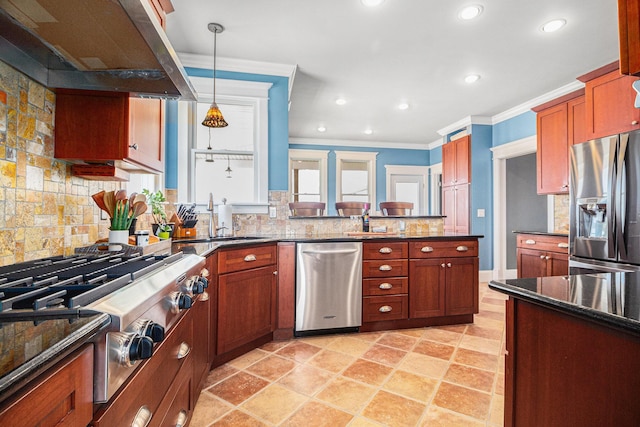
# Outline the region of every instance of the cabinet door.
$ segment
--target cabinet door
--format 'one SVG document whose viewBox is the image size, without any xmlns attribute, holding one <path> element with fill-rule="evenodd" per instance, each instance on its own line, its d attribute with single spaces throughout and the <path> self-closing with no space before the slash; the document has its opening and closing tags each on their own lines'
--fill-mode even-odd
<svg viewBox="0 0 640 427">
<path fill-rule="evenodd" d="M 447 186 L 455 184 L 456 174 L 456 160 L 455 141 L 453 141 L 442 145 L 442 185 Z"/>
<path fill-rule="evenodd" d="M 194 336 L 192 352 L 193 352 L 193 381 L 189 383 L 193 385 L 193 396 L 197 396 L 200 391 L 200 387 L 209 371 L 210 366 L 209 349 L 210 345 L 209 341 L 211 338 L 209 334 L 210 320 L 209 318 L 210 314 L 209 306 L 210 302 L 208 292 L 199 296 L 194 305 L 190 309 L 193 320 L 193 330 Z"/>
<path fill-rule="evenodd" d="M 455 232 L 461 234 L 468 234 L 470 230 L 469 194 L 469 183 L 464 185 L 457 185 L 454 190 L 455 200 Z"/>
<path fill-rule="evenodd" d="M 592 139 L 640 129 L 640 109 L 635 109 L 634 104 L 636 93 L 632 87 L 632 83 L 638 79 L 634 77 L 622 76 L 616 70 L 586 82 L 585 90 L 586 104 L 587 139 Z"/>
<path fill-rule="evenodd" d="M 223 354 L 263 336 L 273 331 L 275 322 L 275 294 L 276 290 L 275 265 L 233 273 L 220 275 L 218 279 L 218 354 Z"/>
<path fill-rule="evenodd" d="M 637 0 L 618 0 L 618 18 L 620 57 L 620 70 L 622 74 L 631 75 L 640 75 L 640 2 Z"/>
<path fill-rule="evenodd" d="M 567 102 L 568 122 L 568 144 L 569 146 L 587 141 L 586 132 L 587 132 L 586 119 L 586 114 L 585 97 L 581 96 Z"/>
<path fill-rule="evenodd" d="M 525 278 L 542 277 L 547 275 L 547 267 L 545 257 L 545 252 L 535 250 L 523 249 L 517 249 L 517 268 L 518 278 Z"/>
<path fill-rule="evenodd" d="M 537 190 L 538 194 L 549 194 L 568 193 L 568 120 L 567 103 L 563 103 L 539 112 L 537 116 Z"/>
<path fill-rule="evenodd" d="M 445 280 L 446 268 L 445 259 L 422 259 L 422 260 L 410 260 L 409 307 L 409 318 L 416 318 L 436 317 L 445 315 Z"/>
<path fill-rule="evenodd" d="M 473 258 L 450 258 L 446 260 L 446 315 L 458 315 L 478 313 L 478 289 L 479 273 L 478 258 Z"/>
<path fill-rule="evenodd" d="M 469 134 L 455 141 L 455 184 L 466 184 L 470 182 L 470 168 L 471 140 Z"/>
<path fill-rule="evenodd" d="M 568 275 L 569 271 L 568 254 L 565 254 L 549 252 L 546 256 L 547 266 L 547 271 L 549 276 L 559 276 Z"/>
<path fill-rule="evenodd" d="M 446 233 L 455 231 L 456 217 L 456 199 L 455 194 L 456 194 L 454 186 L 446 186 L 442 188 L 442 214 L 446 217 L 443 219 L 444 225 L 444 232 Z"/>
<path fill-rule="evenodd" d="M 129 139 L 125 148 L 127 153 L 126 157 L 132 161 L 153 169 L 159 171 L 163 171 L 162 146 L 162 127 L 163 123 L 162 116 L 163 105 L 161 100 L 157 99 L 129 98 L 129 118 L 130 122 L 129 133 Z"/>
</svg>

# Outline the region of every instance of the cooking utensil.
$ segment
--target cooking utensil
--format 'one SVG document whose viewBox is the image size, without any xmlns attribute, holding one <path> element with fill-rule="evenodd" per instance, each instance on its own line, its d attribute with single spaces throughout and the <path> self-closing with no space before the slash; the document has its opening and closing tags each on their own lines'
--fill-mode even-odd
<svg viewBox="0 0 640 427">
<path fill-rule="evenodd" d="M 132 211 L 133 213 L 133 217 L 136 218 L 140 215 L 146 212 L 147 208 L 147 206 L 145 202 L 139 201 L 133 204 Z"/>
<path fill-rule="evenodd" d="M 122 190 L 118 190 L 115 194 L 115 200 L 119 201 L 123 201 L 127 200 L 127 195 L 126 190 L 120 189 Z"/>
<path fill-rule="evenodd" d="M 92 195 L 92 197 L 95 202 L 100 209 L 106 211 L 104 212 L 108 212 L 103 199 L 105 191 L 103 190 L 99 192 Z"/>
<path fill-rule="evenodd" d="M 113 191 L 108 191 L 110 192 L 105 192 L 103 198 L 107 213 L 108 213 L 110 217 L 112 217 L 116 203 L 115 194 Z"/>
</svg>

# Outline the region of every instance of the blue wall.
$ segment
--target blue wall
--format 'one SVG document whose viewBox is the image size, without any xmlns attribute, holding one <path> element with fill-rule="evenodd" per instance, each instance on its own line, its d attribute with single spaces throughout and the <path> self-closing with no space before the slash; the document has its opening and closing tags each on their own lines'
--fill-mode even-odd
<svg viewBox="0 0 640 427">
<path fill-rule="evenodd" d="M 485 236 L 479 242 L 480 270 L 491 270 L 493 266 L 493 198 L 492 155 L 490 149 L 492 145 L 492 126 L 486 125 L 471 125 L 471 171 L 472 175 L 470 193 L 471 233 Z M 485 209 L 485 217 L 479 218 L 477 214 L 478 209 Z"/>
<path fill-rule="evenodd" d="M 493 125 L 493 142 L 492 146 L 495 147 L 507 143 L 531 136 L 536 134 L 536 114 L 532 111 L 528 111 L 512 118 Z"/>
<path fill-rule="evenodd" d="M 376 203 L 387 200 L 386 191 L 386 172 L 385 165 L 429 166 L 429 152 L 425 150 L 374 148 L 344 146 L 322 145 L 290 144 L 289 148 L 294 149 L 323 150 L 328 150 L 328 190 L 327 211 L 330 216 L 336 214 L 335 208 L 336 194 L 336 151 L 377 152 L 376 163 Z"/>
</svg>

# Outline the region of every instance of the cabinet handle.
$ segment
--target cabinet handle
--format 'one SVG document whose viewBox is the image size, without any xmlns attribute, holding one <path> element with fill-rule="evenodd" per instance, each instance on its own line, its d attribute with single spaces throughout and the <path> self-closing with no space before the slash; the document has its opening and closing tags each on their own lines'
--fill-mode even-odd
<svg viewBox="0 0 640 427">
<path fill-rule="evenodd" d="M 273 275 L 277 276 L 278 275 L 278 271 L 277 270 L 273 272 Z"/>
<path fill-rule="evenodd" d="M 129 148 L 133 148 L 132 149 L 137 151 L 138 149 L 138 144 L 136 143 L 129 145 Z"/>
<path fill-rule="evenodd" d="M 257 258 L 256 257 L 254 254 L 250 254 L 246 256 L 245 255 L 244 260 L 245 262 L 249 262 L 256 261 Z"/>
<path fill-rule="evenodd" d="M 187 419 L 187 413 L 184 409 L 180 411 L 177 418 L 176 417 L 176 422 L 175 427 L 184 427 L 186 423 Z"/>
<path fill-rule="evenodd" d="M 636 120 L 634 120 L 630 123 L 633 125 L 637 125 L 638 123 L 638 121 Z"/>
<path fill-rule="evenodd" d="M 447 267 L 450 268 L 452 267 L 452 264 L 451 263 L 447 263 Z"/>
<path fill-rule="evenodd" d="M 183 342 L 180 346 L 177 355 L 177 359 L 179 360 L 184 358 L 190 353 L 191 349 L 191 348 L 187 343 Z"/>
<path fill-rule="evenodd" d="M 421 252 L 426 253 L 434 252 L 433 251 L 433 247 L 427 246 L 425 246 L 421 248 Z"/>
<path fill-rule="evenodd" d="M 386 290 L 392 289 L 393 287 L 393 285 L 389 283 L 382 283 L 379 285 L 379 289 Z"/>
<path fill-rule="evenodd" d="M 549 256 L 545 256 L 545 259 L 548 260 L 552 257 Z"/>
<path fill-rule="evenodd" d="M 461 245 L 463 246 L 458 246 L 456 249 L 456 251 L 460 252 L 464 252 L 468 251 L 468 248 L 469 247 Z"/>
<path fill-rule="evenodd" d="M 535 245 L 536 243 L 536 241 L 532 239 L 527 239 L 524 243 L 528 245 Z"/>
<path fill-rule="evenodd" d="M 567 189 L 568 188 L 568 184 L 565 184 L 560 187 L 563 189 Z"/>
<path fill-rule="evenodd" d="M 390 271 L 392 270 L 392 266 L 388 265 L 384 264 L 386 265 L 382 265 L 379 267 L 379 271 Z"/>
<path fill-rule="evenodd" d="M 382 306 L 379 308 L 379 312 L 383 313 L 387 313 L 392 311 L 392 307 L 388 305 L 384 305 L 386 306 Z"/>
<path fill-rule="evenodd" d="M 131 424 L 131 427 L 146 427 L 149 423 L 152 417 L 152 413 L 145 404 L 144 406 L 140 407 L 135 416 Z"/>
<path fill-rule="evenodd" d="M 379 249 L 379 253 L 384 254 L 388 254 L 392 253 L 392 249 L 388 247 L 383 247 Z"/>
<path fill-rule="evenodd" d="M 567 243 L 558 243 L 557 247 L 558 246 L 560 248 L 568 248 L 569 246 L 569 244 Z"/>
<path fill-rule="evenodd" d="M 546 257 L 544 255 L 540 255 L 540 259 L 544 259 Z"/>
<path fill-rule="evenodd" d="M 446 264 L 445 266 L 445 263 L 442 263 L 441 266 L 443 268 L 445 268 Z"/>
</svg>

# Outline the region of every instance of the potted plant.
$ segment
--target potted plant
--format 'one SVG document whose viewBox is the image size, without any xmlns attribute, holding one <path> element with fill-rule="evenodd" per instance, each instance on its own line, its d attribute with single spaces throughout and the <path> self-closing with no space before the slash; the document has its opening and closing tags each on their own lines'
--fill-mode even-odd
<svg viewBox="0 0 640 427">
<path fill-rule="evenodd" d="M 160 190 L 153 192 L 148 189 L 143 189 L 142 193 L 146 196 L 148 202 L 151 207 L 151 212 L 154 222 L 152 225 L 153 234 L 158 236 L 160 238 L 167 239 L 171 236 L 173 229 L 172 224 L 167 223 L 167 215 L 164 206 L 166 203 L 166 198 Z"/>
<path fill-rule="evenodd" d="M 106 211 L 110 218 L 109 243 L 128 244 L 129 230 L 134 220 L 141 214 L 147 210 L 146 198 L 145 196 L 134 193 L 128 198 L 125 190 L 118 190 L 117 192 L 111 191 L 108 192 L 102 191 L 91 196 L 100 208 Z"/>
</svg>

